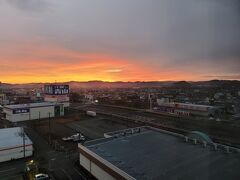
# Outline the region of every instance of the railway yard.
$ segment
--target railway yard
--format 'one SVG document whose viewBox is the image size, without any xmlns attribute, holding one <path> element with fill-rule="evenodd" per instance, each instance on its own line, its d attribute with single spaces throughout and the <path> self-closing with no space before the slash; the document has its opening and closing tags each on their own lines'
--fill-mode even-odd
<svg viewBox="0 0 240 180">
<path fill-rule="evenodd" d="M 219 121 L 221 122 L 211 120 L 204 118 L 176 117 L 159 114 L 141 110 L 124 108 L 122 107 L 97 105 L 91 105 L 81 106 L 73 105 L 73 109 L 80 111 L 84 111 L 89 110 L 95 111 L 99 114 L 110 116 L 116 118 L 123 120 L 127 123 L 132 123 L 132 122 L 136 123 L 140 125 L 147 125 L 178 132 L 183 134 L 192 131 L 201 131 L 208 134 L 213 139 L 217 142 L 221 142 L 221 143 L 239 147 L 240 145 L 240 133 L 239 135 L 240 127 L 240 121 Z"/>
</svg>

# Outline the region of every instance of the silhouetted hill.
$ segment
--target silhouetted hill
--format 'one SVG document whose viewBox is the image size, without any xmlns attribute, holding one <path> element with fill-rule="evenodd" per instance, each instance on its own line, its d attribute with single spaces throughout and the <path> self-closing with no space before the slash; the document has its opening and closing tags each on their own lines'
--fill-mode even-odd
<svg viewBox="0 0 240 180">
<path fill-rule="evenodd" d="M 144 82 L 140 81 L 134 82 L 124 82 L 120 81 L 116 82 L 94 81 L 82 82 L 75 81 L 65 82 L 59 82 L 55 84 L 69 84 L 72 89 L 83 88 L 141 88 L 162 87 L 183 88 L 190 88 L 195 86 L 199 86 L 220 87 L 240 87 L 240 81 L 234 80 L 236 81 L 222 80 L 213 80 L 209 81 L 190 82 L 184 81 L 152 81 Z M 1 83 L 1 87 L 6 88 L 32 88 L 30 89 L 37 88 L 41 88 L 46 84 L 50 84 L 48 83 L 37 83 L 17 84 Z"/>
<path fill-rule="evenodd" d="M 188 88 L 192 87 L 192 84 L 188 82 L 184 81 L 178 81 L 180 82 L 176 82 L 172 84 L 172 87 L 181 88 Z"/>
</svg>

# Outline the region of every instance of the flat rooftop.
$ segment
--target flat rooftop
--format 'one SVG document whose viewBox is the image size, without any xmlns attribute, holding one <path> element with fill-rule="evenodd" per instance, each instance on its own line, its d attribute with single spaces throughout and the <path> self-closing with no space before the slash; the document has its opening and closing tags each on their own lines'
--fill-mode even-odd
<svg viewBox="0 0 240 180">
<path fill-rule="evenodd" d="M 23 142 L 22 129 L 21 127 L 15 127 L 13 128 L 8 128 L 0 129 L 0 151 L 3 150 L 10 149 L 8 148 L 13 148 L 21 146 L 23 146 Z M 32 143 L 32 142 L 26 134 L 25 135 L 25 145 L 31 145 Z"/>
<path fill-rule="evenodd" d="M 40 103 L 35 103 L 23 104 L 7 105 L 3 107 L 5 108 L 10 109 L 14 109 L 29 108 L 43 107 L 50 106 L 54 106 L 57 104 L 53 102 L 42 102 Z"/>
<path fill-rule="evenodd" d="M 214 144 L 207 144 L 205 148 L 200 141 L 195 145 L 190 138 L 187 143 L 185 140 L 185 136 L 164 131 L 152 128 L 144 127 L 139 132 L 133 133 L 124 133 L 124 131 L 120 131 L 113 133 L 109 133 L 114 137 L 87 142 L 85 145 L 91 151 L 133 177 L 137 179 L 159 179 L 170 180 L 181 179 L 186 180 L 203 179 L 214 179 L 223 180 L 240 179 L 240 173 L 239 169 L 240 165 L 240 153 L 239 149 L 233 148 L 227 152 L 224 145 L 217 144 L 219 148 L 215 151 Z"/>
</svg>

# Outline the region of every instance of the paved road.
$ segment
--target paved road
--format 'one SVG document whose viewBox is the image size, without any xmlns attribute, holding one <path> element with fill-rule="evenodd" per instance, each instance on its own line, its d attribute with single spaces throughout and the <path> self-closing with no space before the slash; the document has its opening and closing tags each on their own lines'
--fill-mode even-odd
<svg viewBox="0 0 240 180">
<path fill-rule="evenodd" d="M 20 180 L 22 179 L 22 175 L 25 164 L 25 161 L 21 159 L 22 160 L 16 160 L 4 163 L 1 163 L 0 166 L 0 180 Z"/>
<path fill-rule="evenodd" d="M 79 155 L 78 150 L 70 152 L 59 152 L 54 150 L 48 145 L 47 141 L 43 138 L 36 132 L 30 127 L 26 128 L 26 130 L 28 135 L 33 142 L 35 150 L 35 158 L 37 158 L 40 162 L 41 167 L 45 168 L 52 172 L 53 176 L 58 180 L 63 180 L 61 179 L 68 180 L 79 180 L 83 179 L 83 178 L 79 171 L 75 168 L 74 164 L 78 159 Z"/>
</svg>

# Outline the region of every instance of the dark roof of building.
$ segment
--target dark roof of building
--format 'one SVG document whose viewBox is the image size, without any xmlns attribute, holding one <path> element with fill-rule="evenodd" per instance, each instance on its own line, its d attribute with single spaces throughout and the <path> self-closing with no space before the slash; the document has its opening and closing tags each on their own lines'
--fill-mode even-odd
<svg viewBox="0 0 240 180">
<path fill-rule="evenodd" d="M 137 179 L 158 179 L 170 180 L 180 179 L 187 180 L 202 179 L 200 180 L 209 179 L 228 180 L 235 179 L 240 179 L 240 173 L 239 169 L 240 165 L 240 150 L 238 149 L 218 144 L 203 142 L 199 142 L 195 145 L 193 139 L 187 138 L 185 136 L 161 130 L 159 130 L 147 127 L 142 127 L 140 132 L 136 129 L 127 131 L 127 133 L 120 131 L 116 133 L 109 133 L 114 137 L 92 141 L 85 144 L 86 147 L 99 156 L 103 158 L 115 166 Z M 217 150 L 213 149 L 216 145 Z"/>
</svg>

